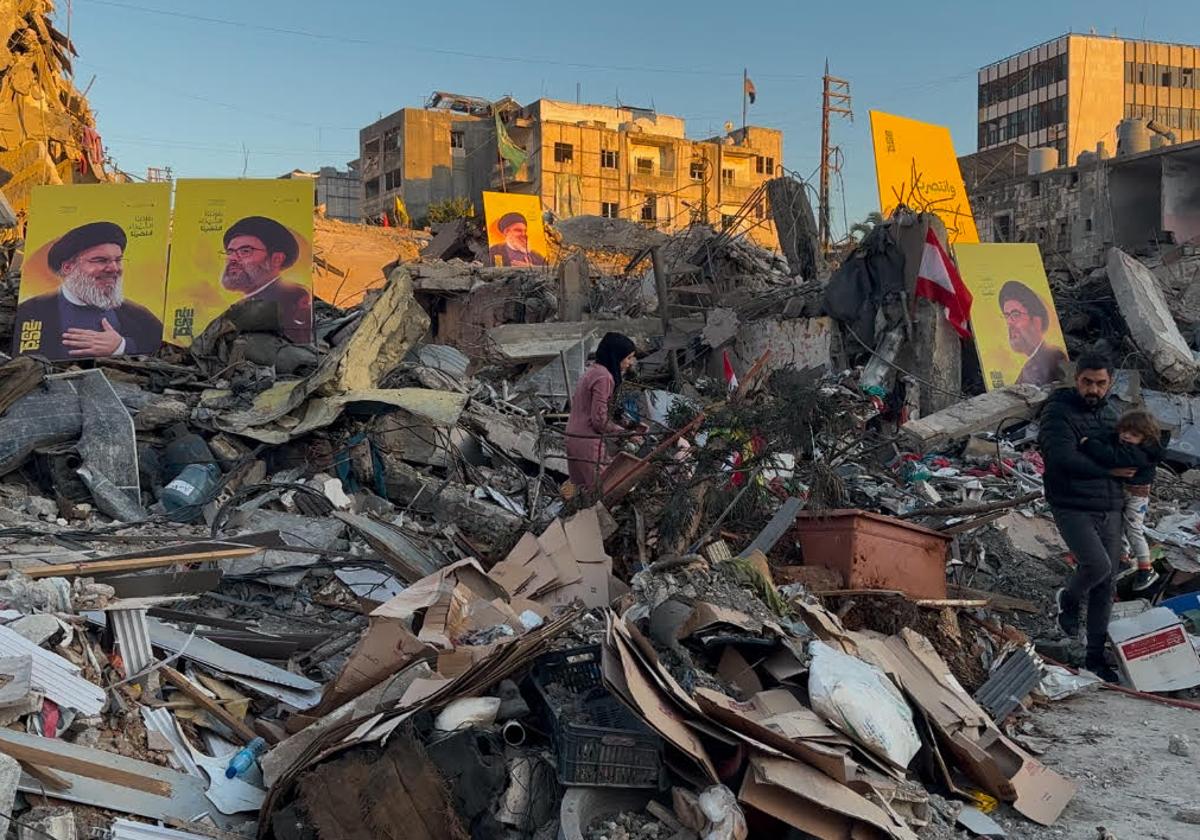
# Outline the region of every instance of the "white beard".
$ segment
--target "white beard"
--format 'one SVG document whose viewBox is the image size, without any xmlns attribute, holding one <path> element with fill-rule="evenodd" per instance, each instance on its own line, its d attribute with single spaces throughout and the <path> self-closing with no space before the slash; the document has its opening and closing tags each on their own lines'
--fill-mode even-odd
<svg viewBox="0 0 1200 840">
<path fill-rule="evenodd" d="M 63 275 L 63 284 L 71 293 L 75 297 L 87 305 L 101 310 L 116 309 L 124 303 L 123 288 L 123 274 L 119 277 L 116 285 L 109 291 L 100 288 L 90 279 L 82 269 L 76 268 Z"/>
</svg>

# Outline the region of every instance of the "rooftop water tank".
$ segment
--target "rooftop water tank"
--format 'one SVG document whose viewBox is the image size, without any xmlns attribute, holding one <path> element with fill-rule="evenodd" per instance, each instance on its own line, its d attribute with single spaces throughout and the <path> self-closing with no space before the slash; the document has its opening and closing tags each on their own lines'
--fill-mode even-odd
<svg viewBox="0 0 1200 840">
<path fill-rule="evenodd" d="M 1052 170 L 1058 165 L 1058 152 L 1055 148 L 1040 147 L 1029 150 L 1028 161 L 1028 175 L 1034 175 L 1041 174 Z"/>
<path fill-rule="evenodd" d="M 1148 151 L 1151 147 L 1151 134 L 1144 120 L 1136 119 L 1125 119 L 1118 126 L 1117 134 L 1118 138 L 1117 155 L 1121 157 L 1137 154 Z"/>
<path fill-rule="evenodd" d="M 1093 165 L 1099 160 L 1097 151 L 1083 150 L 1077 157 L 1077 166 L 1081 167 L 1085 167 Z"/>
</svg>

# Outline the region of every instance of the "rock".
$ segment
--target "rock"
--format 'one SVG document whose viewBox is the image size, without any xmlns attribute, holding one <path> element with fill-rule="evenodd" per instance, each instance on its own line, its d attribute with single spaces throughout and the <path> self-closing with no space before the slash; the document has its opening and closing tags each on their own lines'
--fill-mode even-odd
<svg viewBox="0 0 1200 840">
<path fill-rule="evenodd" d="M 26 512 L 33 516 L 43 519 L 52 520 L 56 519 L 59 514 L 59 509 L 57 503 L 52 499 L 39 496 L 30 496 L 26 501 Z"/>
<path fill-rule="evenodd" d="M 18 840 L 44 840 L 48 837 L 54 840 L 78 840 L 74 813 L 69 808 L 60 806 L 39 806 L 33 808 L 22 817 L 17 836 Z"/>
<path fill-rule="evenodd" d="M 1177 821 L 1189 824 L 1200 825 L 1200 808 L 1185 808 L 1178 811 L 1174 818 Z"/>
<path fill-rule="evenodd" d="M 1178 756 L 1185 757 L 1190 754 L 1190 742 L 1186 735 L 1180 734 L 1172 734 L 1169 740 L 1168 749 L 1169 753 Z"/>
</svg>

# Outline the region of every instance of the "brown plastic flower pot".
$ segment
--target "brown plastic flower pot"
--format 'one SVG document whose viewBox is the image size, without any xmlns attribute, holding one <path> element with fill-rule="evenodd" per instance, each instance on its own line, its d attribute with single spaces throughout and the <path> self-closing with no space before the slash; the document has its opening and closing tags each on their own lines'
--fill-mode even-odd
<svg viewBox="0 0 1200 840">
<path fill-rule="evenodd" d="M 897 519 L 854 509 L 800 513 L 795 528 L 803 553 L 804 565 L 825 567 L 840 573 L 847 589 L 875 589 L 899 591 L 914 599 L 946 599 L 946 570 L 950 536 Z"/>
</svg>

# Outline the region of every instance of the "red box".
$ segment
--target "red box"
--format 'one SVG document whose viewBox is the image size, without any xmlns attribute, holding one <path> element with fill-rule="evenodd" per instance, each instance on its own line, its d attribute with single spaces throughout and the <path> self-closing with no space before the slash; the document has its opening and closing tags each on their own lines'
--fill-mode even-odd
<svg viewBox="0 0 1200 840">
<path fill-rule="evenodd" d="M 905 521 L 865 511 L 852 509 L 799 513 L 796 528 L 804 559 L 804 565 L 821 566 L 839 572 L 848 589 L 877 589 L 899 591 L 914 599 L 943 599 L 947 598 L 946 567 L 951 537 Z"/>
</svg>

